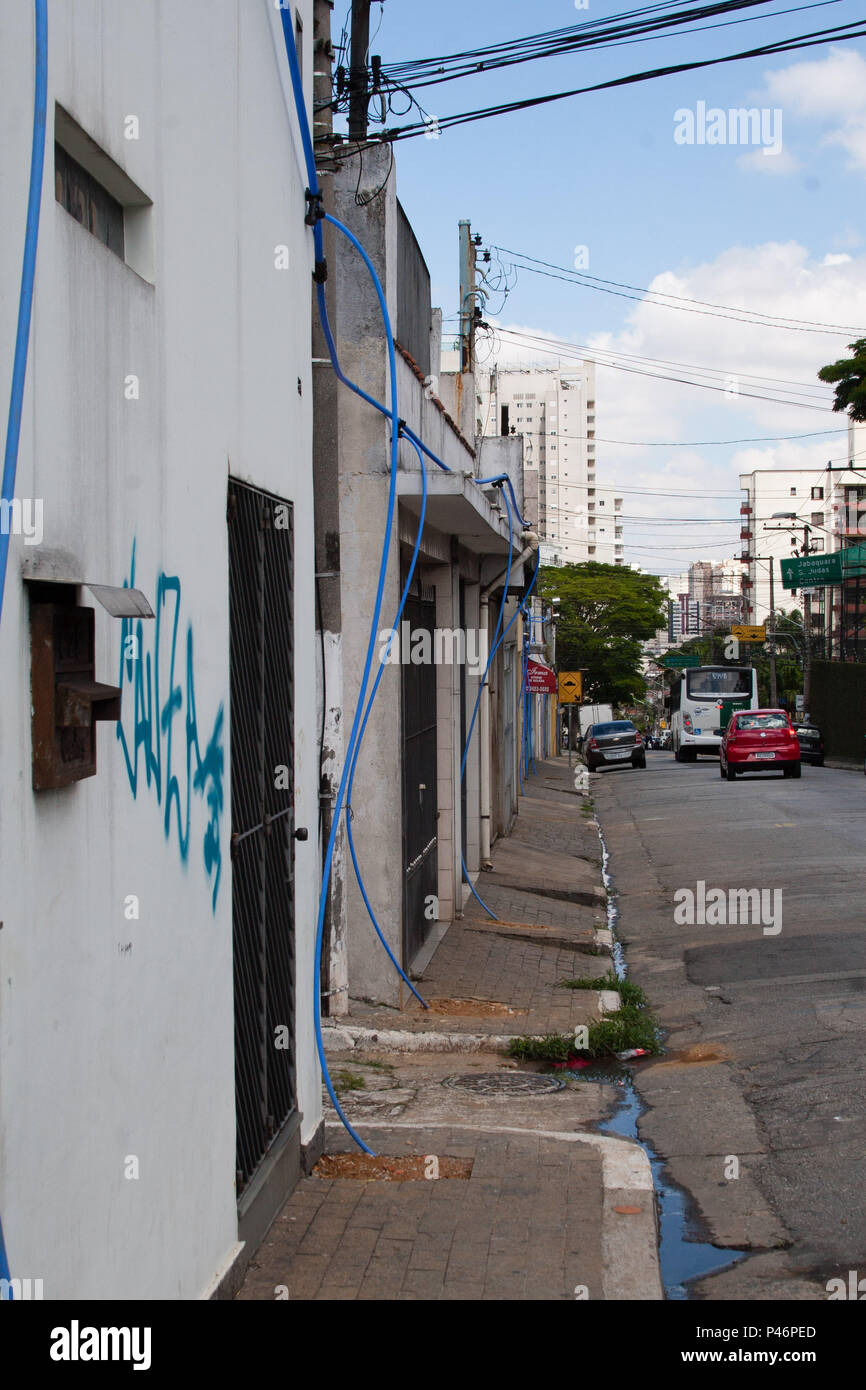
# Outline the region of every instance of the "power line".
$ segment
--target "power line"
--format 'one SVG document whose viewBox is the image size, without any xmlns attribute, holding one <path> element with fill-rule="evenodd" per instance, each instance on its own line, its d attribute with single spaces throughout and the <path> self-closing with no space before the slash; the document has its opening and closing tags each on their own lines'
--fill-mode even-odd
<svg viewBox="0 0 866 1390">
<path fill-rule="evenodd" d="M 665 296 L 663 292 L 637 288 L 637 293 L 629 293 L 624 289 L 609 288 L 614 282 L 590 283 L 574 278 L 577 272 L 568 272 L 561 274 L 535 266 L 512 263 L 516 269 L 583 288 L 611 295 L 654 307 L 689 313 L 704 317 L 714 317 L 753 326 L 777 330 L 826 335 L 861 335 L 864 330 L 842 326 L 813 327 L 808 325 L 808 321 L 773 321 L 773 316 L 745 309 L 732 308 L 732 312 L 721 312 L 722 306 L 710 309 L 693 307 L 704 302 L 696 300 L 681 304 L 665 303 L 647 296 L 655 295 L 666 298 L 684 298 L 679 296 Z M 523 253 L 507 253 L 518 255 Z"/>
<path fill-rule="evenodd" d="M 413 138 L 429 133 L 432 119 L 437 132 L 492 117 L 556 102 L 575 96 L 630 85 L 690 71 L 705 69 L 714 66 L 795 51 L 834 42 L 866 36 L 863 20 L 803 34 L 718 58 L 699 60 L 647 70 L 587 86 L 499 104 L 439 118 L 435 118 L 381 131 L 377 139 L 391 141 Z"/>
<path fill-rule="evenodd" d="M 629 366 L 619 362 L 605 362 L 596 356 L 592 358 L 596 366 L 620 371 L 725 394 L 732 398 L 754 399 L 777 405 L 810 409 L 824 412 L 830 408 L 829 403 L 825 406 L 804 401 L 782 399 L 777 396 L 771 396 L 737 389 L 732 392 L 729 387 L 669 375 Z M 541 342 L 546 341 L 497 326 L 497 332 L 510 336 Z M 568 344 L 560 344 L 558 348 L 538 348 L 539 351 L 568 358 L 568 353 L 561 350 Z M 604 352 L 606 349 L 590 349 L 594 353 Z M 583 355 L 579 360 L 587 360 Z"/>
<path fill-rule="evenodd" d="M 659 39 L 675 28 L 681 34 L 689 34 L 761 20 L 765 21 L 802 10 L 823 7 L 838 0 L 823 0 L 766 14 L 751 15 L 686 29 L 683 25 L 762 4 L 768 0 L 745 0 L 745 3 L 717 3 L 665 15 L 660 12 L 674 8 L 671 4 L 655 5 L 566 28 L 445 56 L 383 64 L 381 70 L 386 79 L 397 79 L 414 90 L 514 65 L 586 49 L 601 50 Z"/>
</svg>

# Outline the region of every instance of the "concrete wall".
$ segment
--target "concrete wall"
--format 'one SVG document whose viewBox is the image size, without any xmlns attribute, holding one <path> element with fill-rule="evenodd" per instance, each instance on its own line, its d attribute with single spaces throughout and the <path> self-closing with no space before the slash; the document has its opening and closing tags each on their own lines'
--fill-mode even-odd
<svg viewBox="0 0 866 1390">
<path fill-rule="evenodd" d="M 246 0 L 184 0 L 183 5 L 119 5 L 110 0 L 49 3 L 49 120 L 33 325 L 16 495 L 44 498 L 44 550 L 63 548 L 82 577 L 117 585 L 134 580 L 156 607 L 161 577 L 171 578 L 159 624 L 143 624 L 143 663 L 125 679 L 122 724 L 100 726 L 98 775 L 59 792 L 31 791 L 28 600 L 19 573 L 28 548 L 13 538 L 0 643 L 0 919 L 0 1095 L 0 1203 L 13 1275 L 44 1278 L 45 1298 L 191 1298 L 200 1294 L 231 1257 L 236 1241 L 230 810 L 228 571 L 225 507 L 228 473 L 292 500 L 295 510 L 295 648 L 314 650 L 309 279 L 312 260 L 296 134 L 286 110 L 274 46 L 279 14 Z M 140 277 L 72 219 L 54 198 L 53 129 L 57 101 L 152 200 L 153 284 Z M 33 75 L 31 6 L 5 7 L 0 59 L 5 157 L 0 232 L 0 380 L 9 383 L 28 178 Z M 321 1117 L 318 1080 L 310 1042 L 312 950 L 317 878 L 314 834 L 296 855 L 299 1100 L 307 1139 Z M 298 669 L 295 714 L 296 823 L 316 826 L 318 777 L 315 682 Z M 160 701 L 173 684 L 180 706 L 165 730 L 136 731 L 136 683 L 159 673 Z M 208 788 L 218 796 L 216 816 L 189 779 L 189 721 L 203 750 L 212 739 L 225 761 Z M 96 608 L 97 679 L 118 682 L 121 624 Z M 190 813 L 188 836 L 165 804 L 169 770 Z M 297 0 L 307 43 L 305 72 L 311 74 L 312 0 Z M 163 793 L 147 770 L 140 735 L 160 762 Z M 219 849 L 208 864 L 203 841 L 210 828 Z M 276 269 L 275 247 L 287 246 L 289 270 Z M 138 139 L 124 138 L 128 114 L 138 116 Z M 138 398 L 126 398 L 125 379 L 138 378 Z"/>
</svg>

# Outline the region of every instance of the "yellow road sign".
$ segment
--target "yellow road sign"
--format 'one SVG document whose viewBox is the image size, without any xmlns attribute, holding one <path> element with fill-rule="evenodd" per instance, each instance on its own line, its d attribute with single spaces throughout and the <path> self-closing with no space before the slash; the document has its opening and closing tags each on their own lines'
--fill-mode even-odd
<svg viewBox="0 0 866 1390">
<path fill-rule="evenodd" d="M 558 696 L 560 704 L 571 703 L 580 703 L 582 696 L 582 672 L 560 672 L 558 679 Z"/>
<path fill-rule="evenodd" d="M 766 641 L 766 629 L 765 625 L 733 625 L 731 629 L 731 635 L 735 638 L 745 641 L 762 642 Z"/>
</svg>

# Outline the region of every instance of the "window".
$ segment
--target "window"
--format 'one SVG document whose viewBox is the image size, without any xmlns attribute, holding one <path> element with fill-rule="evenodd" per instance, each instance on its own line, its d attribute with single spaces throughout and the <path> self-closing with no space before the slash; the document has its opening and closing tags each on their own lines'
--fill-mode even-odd
<svg viewBox="0 0 866 1390">
<path fill-rule="evenodd" d="M 811 496 L 812 500 L 823 500 L 824 496 L 824 490 L 823 486 L 815 486 L 811 488 Z"/>
<path fill-rule="evenodd" d="M 791 487 L 790 490 L 790 496 L 795 496 L 797 495 L 797 491 L 796 487 Z"/>
<path fill-rule="evenodd" d="M 55 199 L 83 228 L 145 280 L 154 281 L 153 202 L 61 106 L 56 104 L 54 121 L 55 153 Z"/>
<path fill-rule="evenodd" d="M 811 514 L 811 523 L 813 526 L 822 527 L 824 526 L 824 513 L 820 512 Z"/>
<path fill-rule="evenodd" d="M 825 547 L 825 543 L 823 538 L 812 539 L 812 549 L 815 553 L 824 551 Z"/>
<path fill-rule="evenodd" d="M 87 230 L 119 257 L 124 259 L 124 222 L 122 205 L 59 145 L 55 143 L 55 199 Z"/>
</svg>

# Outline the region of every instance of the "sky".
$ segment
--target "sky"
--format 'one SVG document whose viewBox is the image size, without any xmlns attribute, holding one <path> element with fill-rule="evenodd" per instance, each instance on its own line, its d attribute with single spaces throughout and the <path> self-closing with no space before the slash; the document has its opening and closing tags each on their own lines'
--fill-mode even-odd
<svg viewBox="0 0 866 1390">
<path fill-rule="evenodd" d="M 467 217 L 493 255 L 491 278 L 525 256 L 627 286 L 704 302 L 674 310 L 625 289 L 616 294 L 525 270 L 509 274 L 510 293 L 490 294 L 485 317 L 497 330 L 479 338 L 479 361 L 504 360 L 559 365 L 576 356 L 616 353 L 620 368 L 597 366 L 597 481 L 622 491 L 627 562 L 653 573 L 679 573 L 693 560 L 719 560 L 739 554 L 739 474 L 757 468 L 819 468 L 848 461 L 844 417 L 831 413 L 832 390 L 816 381 L 818 368 L 845 355 L 848 342 L 866 335 L 866 42 L 856 39 L 674 75 L 507 114 L 394 144 L 397 189 L 431 271 L 433 299 L 454 326 L 458 295 L 458 220 Z M 647 41 L 544 59 L 415 91 L 428 116 L 433 117 L 591 84 L 651 68 L 736 53 L 796 35 L 864 19 L 864 6 L 851 0 L 804 6 L 793 0 L 771 2 L 703 22 L 721 26 Z M 387 63 L 449 53 L 619 15 L 640 0 L 575 1 L 459 0 L 386 0 L 372 5 L 370 51 Z M 700 102 L 718 134 L 728 135 L 727 111 L 755 107 L 767 113 L 758 143 L 684 142 L 700 125 Z M 834 326 L 828 332 L 739 322 L 724 313 L 742 307 L 772 316 Z M 682 369 L 648 364 L 637 357 L 701 368 L 704 389 L 635 372 L 683 376 Z M 349 0 L 336 0 L 333 23 L 336 42 Z M 388 116 L 390 127 L 417 118 L 416 114 Z M 515 331 L 551 341 L 542 344 L 516 339 Z"/>
</svg>

